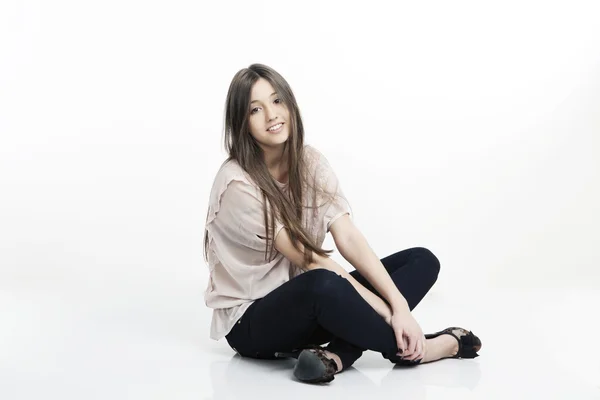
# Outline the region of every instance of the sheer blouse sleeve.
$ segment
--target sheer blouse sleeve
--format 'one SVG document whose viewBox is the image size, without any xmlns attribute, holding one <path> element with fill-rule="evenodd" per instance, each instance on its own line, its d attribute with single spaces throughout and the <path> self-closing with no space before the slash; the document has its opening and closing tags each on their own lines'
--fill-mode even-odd
<svg viewBox="0 0 600 400">
<path fill-rule="evenodd" d="M 224 267 L 240 265 L 259 265 L 264 264 L 264 254 L 266 243 L 266 232 L 263 213 L 263 202 L 258 188 L 242 180 L 232 180 L 226 186 L 214 205 L 211 214 L 207 222 L 207 228 L 213 239 L 213 249 Z M 274 234 L 269 238 L 274 239 L 284 226 L 276 217 Z M 266 209 L 270 213 L 270 206 Z"/>
<path fill-rule="evenodd" d="M 318 165 L 317 170 L 317 179 L 324 190 L 324 198 L 323 200 L 325 209 L 323 222 L 325 233 L 329 232 L 331 225 L 340 217 L 347 214 L 352 218 L 354 213 L 351 210 L 351 206 L 343 191 L 341 184 L 336 174 L 325 156 L 314 148 L 317 154 Z"/>
</svg>

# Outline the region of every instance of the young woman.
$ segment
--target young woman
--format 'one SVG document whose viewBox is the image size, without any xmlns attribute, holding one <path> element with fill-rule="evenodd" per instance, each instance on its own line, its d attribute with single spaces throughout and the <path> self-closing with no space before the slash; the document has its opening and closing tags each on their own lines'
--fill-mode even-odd
<svg viewBox="0 0 600 400">
<path fill-rule="evenodd" d="M 304 129 L 297 103 L 289 85 L 279 73 L 261 63 L 239 70 L 231 82 L 226 100 L 225 123 L 225 146 L 229 156 L 217 173 L 211 191 L 204 240 L 204 253 L 210 273 L 205 296 L 206 305 L 214 309 L 210 337 L 216 340 L 225 337 L 232 349 L 244 357 L 271 359 L 286 357 L 298 358 L 293 375 L 306 382 L 328 382 L 334 379 L 334 374 L 348 368 L 367 350 L 376 351 L 395 364 L 412 365 L 448 358 L 475 358 L 482 342 L 471 332 L 455 326 L 426 336 L 410 313 L 436 281 L 440 266 L 435 254 L 424 248 L 410 248 L 379 260 L 350 218 L 353 214 L 334 171 L 323 154 L 313 147 L 304 143 Z M 331 233 L 341 255 L 357 269 L 349 273 L 327 255 L 334 251 L 321 248 L 327 231 Z M 318 345 L 329 343 L 325 349 Z"/>
</svg>

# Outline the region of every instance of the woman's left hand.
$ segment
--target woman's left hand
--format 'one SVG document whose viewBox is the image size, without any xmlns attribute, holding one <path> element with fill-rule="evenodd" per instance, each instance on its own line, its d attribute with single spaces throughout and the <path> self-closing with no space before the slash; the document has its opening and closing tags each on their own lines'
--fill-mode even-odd
<svg viewBox="0 0 600 400">
<path fill-rule="evenodd" d="M 420 326 L 409 311 L 411 310 L 394 310 L 390 320 L 390 324 L 394 331 L 398 347 L 402 352 L 399 351 L 397 354 L 402 356 L 404 360 L 416 360 L 424 357 L 425 351 L 425 338 Z"/>
</svg>

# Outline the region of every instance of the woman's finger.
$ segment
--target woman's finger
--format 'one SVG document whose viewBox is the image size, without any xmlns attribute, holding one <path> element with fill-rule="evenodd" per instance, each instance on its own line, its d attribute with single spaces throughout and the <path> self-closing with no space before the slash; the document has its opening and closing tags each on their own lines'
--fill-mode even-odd
<svg viewBox="0 0 600 400">
<path fill-rule="evenodd" d="M 402 338 L 397 340 L 398 346 L 398 350 L 397 355 L 404 357 L 407 351 L 407 345 L 406 340 L 402 337 L 400 337 Z"/>
<path fill-rule="evenodd" d="M 417 348 L 418 353 L 418 356 L 414 358 L 416 359 L 421 359 L 421 360 L 425 358 L 426 348 L 426 340 L 424 336 L 419 340 L 418 350 Z"/>
<path fill-rule="evenodd" d="M 418 340 L 417 348 L 416 352 L 418 353 L 418 356 L 414 359 L 423 358 L 423 339 Z"/>
<path fill-rule="evenodd" d="M 408 353 L 409 354 L 411 355 L 414 354 L 416 349 L 418 340 L 418 336 L 414 335 L 412 335 L 409 337 L 408 350 L 407 349 Z"/>
<path fill-rule="evenodd" d="M 402 354 L 403 357 L 405 358 L 411 355 L 410 351 L 409 353 L 410 344 L 409 339 L 406 332 L 405 332 L 402 338 L 404 348 Z"/>
<path fill-rule="evenodd" d="M 417 342 L 416 350 L 415 351 L 414 358 L 415 360 L 421 358 L 422 358 L 422 351 L 423 343 L 422 339 L 419 339 Z"/>
<path fill-rule="evenodd" d="M 405 342 L 403 338 L 403 329 L 399 329 L 395 331 L 395 333 L 398 350 L 402 355 L 406 352 L 406 346 Z"/>
</svg>

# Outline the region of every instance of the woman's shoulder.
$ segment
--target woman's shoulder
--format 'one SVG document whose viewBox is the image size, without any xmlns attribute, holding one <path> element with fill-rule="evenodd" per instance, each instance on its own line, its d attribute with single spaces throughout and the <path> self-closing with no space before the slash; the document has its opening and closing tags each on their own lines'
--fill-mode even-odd
<svg viewBox="0 0 600 400">
<path fill-rule="evenodd" d="M 216 195 L 221 194 L 227 187 L 230 184 L 234 181 L 238 181 L 253 187 L 255 186 L 254 182 L 245 170 L 234 160 L 227 160 L 222 165 L 216 174 L 211 192 Z"/>
<path fill-rule="evenodd" d="M 308 168 L 318 166 L 322 161 L 323 153 L 317 149 L 314 145 L 308 144 L 304 144 L 304 157 L 306 164 L 310 167 Z"/>
<path fill-rule="evenodd" d="M 305 144 L 304 147 L 304 151 L 305 155 L 314 157 L 321 154 L 319 150 L 313 145 L 309 144 Z"/>
<path fill-rule="evenodd" d="M 254 193 L 255 189 L 255 185 L 248 175 L 235 160 L 225 160 L 217 172 L 213 182 L 209 198 L 209 217 L 207 223 L 213 220 L 220 208 L 223 197 L 229 187 L 234 187 L 237 189 L 243 186 L 243 191 Z"/>
<path fill-rule="evenodd" d="M 319 179 L 323 179 L 323 175 L 327 175 L 331 173 L 331 166 L 328 159 L 322 151 L 318 150 L 315 146 L 311 145 L 305 145 L 304 157 L 309 171 L 312 171 Z"/>
<path fill-rule="evenodd" d="M 249 176 L 239 164 L 235 159 L 228 159 L 223 162 L 221 166 L 217 172 L 215 178 L 215 183 L 222 181 L 228 182 L 235 179 L 241 179 L 245 181 L 250 184 L 252 181 Z"/>
</svg>

